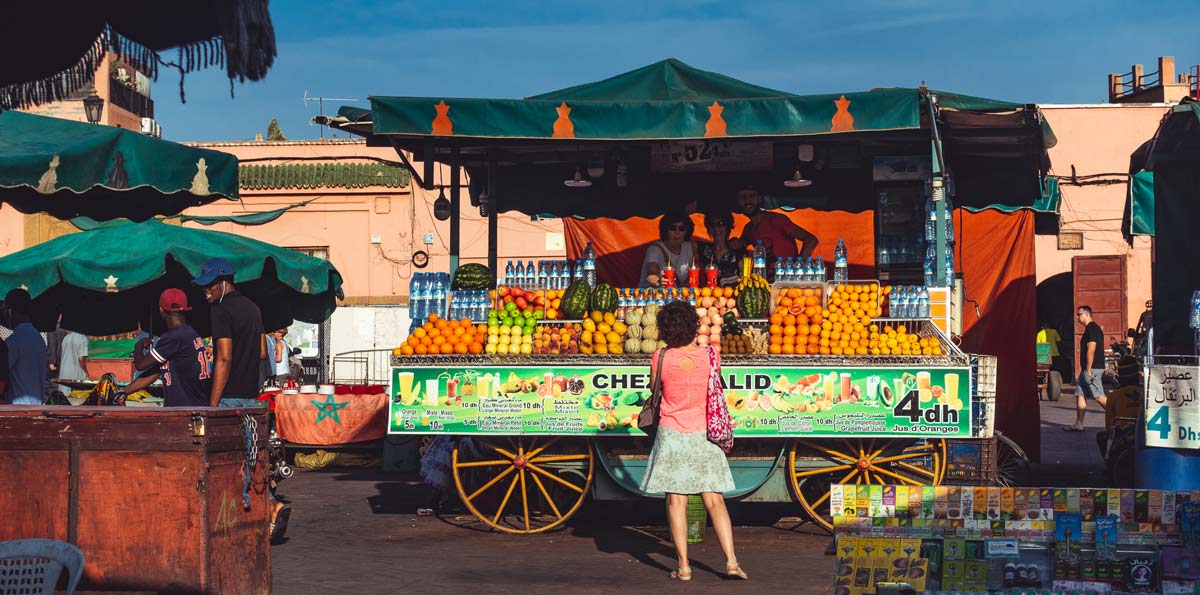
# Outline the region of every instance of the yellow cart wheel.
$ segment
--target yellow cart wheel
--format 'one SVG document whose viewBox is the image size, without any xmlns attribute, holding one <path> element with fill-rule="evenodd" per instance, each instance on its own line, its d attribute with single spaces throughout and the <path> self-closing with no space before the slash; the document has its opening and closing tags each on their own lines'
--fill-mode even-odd
<svg viewBox="0 0 1200 595">
<path fill-rule="evenodd" d="M 860 484 L 939 485 L 945 475 L 946 445 L 944 440 L 936 439 L 921 440 L 881 438 L 873 439 L 799 439 L 793 442 L 788 455 L 789 482 L 793 492 L 803 509 L 812 521 L 828 530 L 833 528 L 829 510 L 829 492 L 831 484 L 840 483 Z"/>
<path fill-rule="evenodd" d="M 587 440 L 536 436 L 489 439 L 473 438 L 460 441 L 453 451 L 452 463 L 455 482 L 459 496 L 471 513 L 482 522 L 499 531 L 517 534 L 529 534 L 547 531 L 560 526 L 580 508 L 591 485 L 594 473 L 594 456 L 592 444 Z"/>
</svg>

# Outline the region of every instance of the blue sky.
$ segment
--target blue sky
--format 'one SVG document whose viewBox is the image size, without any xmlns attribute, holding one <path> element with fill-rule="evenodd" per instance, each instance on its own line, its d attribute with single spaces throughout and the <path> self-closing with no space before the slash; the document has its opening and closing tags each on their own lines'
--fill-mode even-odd
<svg viewBox="0 0 1200 595">
<path fill-rule="evenodd" d="M 1143 1 L 1133 10 L 1129 1 L 969 1 L 883 0 L 726 2 L 702 0 L 609 0 L 601 2 L 488 1 L 408 2 L 274 0 L 271 4 L 279 56 L 264 81 L 235 85 L 232 100 L 224 73 L 212 69 L 186 76 L 187 104 L 179 102 L 178 75 L 164 69 L 152 92 L 165 138 L 181 141 L 250 140 L 275 117 L 288 139 L 318 138 L 320 130 L 307 122 L 318 113 L 316 104 L 304 103 L 303 95 L 361 99 L 351 104 L 366 108 L 369 95 L 500 97 L 518 98 L 607 77 L 669 57 L 766 87 L 802 94 L 855 91 L 888 86 L 916 87 L 923 79 L 933 88 L 1011 101 L 1045 103 L 1106 102 L 1106 75 L 1140 63 L 1153 72 L 1158 55 L 1175 55 L 1178 70 L 1200 62 L 1200 1 Z M 333 113 L 341 102 L 326 102 L 325 113 Z"/>
</svg>

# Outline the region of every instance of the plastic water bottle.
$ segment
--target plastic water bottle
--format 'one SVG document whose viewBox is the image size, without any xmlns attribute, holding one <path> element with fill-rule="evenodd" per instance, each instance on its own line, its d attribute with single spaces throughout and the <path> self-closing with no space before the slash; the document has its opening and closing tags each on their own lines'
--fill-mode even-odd
<svg viewBox="0 0 1200 595">
<path fill-rule="evenodd" d="M 917 296 L 918 300 L 917 313 L 917 317 L 922 318 L 931 318 L 930 298 L 927 286 L 922 286 L 918 291 Z"/>
<path fill-rule="evenodd" d="M 503 284 L 506 286 L 510 286 L 515 283 L 514 279 L 516 274 L 515 267 L 512 260 L 509 260 L 504 270 L 504 275 Z"/>
<path fill-rule="evenodd" d="M 420 311 L 420 288 L 422 273 L 415 273 L 410 281 L 409 294 L 409 308 L 410 320 L 416 321 L 421 320 Z"/>
<path fill-rule="evenodd" d="M 826 266 L 822 256 L 818 256 L 814 265 L 814 276 L 813 281 L 823 283 L 827 281 L 828 277 Z"/>
<path fill-rule="evenodd" d="M 537 272 L 533 260 L 528 260 L 526 266 L 524 284 L 526 288 L 536 289 L 537 285 Z"/>
<path fill-rule="evenodd" d="M 932 197 L 926 199 L 925 211 L 926 215 L 925 232 L 925 240 L 932 243 L 936 237 L 937 211 Z"/>
<path fill-rule="evenodd" d="M 761 240 L 756 242 L 753 261 L 752 270 L 754 274 L 765 278 L 766 272 L 766 256 L 765 249 Z"/>
<path fill-rule="evenodd" d="M 596 253 L 590 241 L 586 245 L 583 254 L 583 264 L 584 276 L 590 286 L 595 287 L 596 283 Z"/>
<path fill-rule="evenodd" d="M 1195 290 L 1191 297 L 1189 326 L 1193 329 L 1200 329 L 1200 290 Z"/>
<path fill-rule="evenodd" d="M 774 281 L 787 281 L 787 272 L 785 259 L 782 257 L 776 257 Z"/>
<path fill-rule="evenodd" d="M 946 242 L 951 245 L 954 241 L 954 230 L 952 214 L 953 212 L 953 206 L 948 193 L 943 199 L 944 209 L 944 217 L 946 233 Z"/>
<path fill-rule="evenodd" d="M 901 318 L 913 318 L 913 303 L 911 287 L 902 287 L 901 288 L 899 309 Z"/>
<path fill-rule="evenodd" d="M 888 245 L 890 241 L 884 237 L 881 242 L 877 257 L 878 264 L 882 266 L 890 265 L 890 257 Z"/>
<path fill-rule="evenodd" d="M 846 247 L 843 239 L 839 238 L 835 251 L 835 282 L 842 282 L 848 281 L 848 256 Z"/>
<path fill-rule="evenodd" d="M 526 275 L 524 264 L 518 259 L 514 271 L 514 275 L 509 284 L 511 286 L 520 286 L 524 284 Z"/>
<path fill-rule="evenodd" d="M 434 286 L 432 311 L 436 312 L 440 316 L 444 317 L 446 313 L 447 300 L 449 283 L 448 277 L 448 273 L 438 273 L 435 288 Z"/>
<path fill-rule="evenodd" d="M 925 286 L 932 286 L 935 284 L 934 273 L 934 264 L 932 258 L 927 254 L 924 260 L 923 274 Z"/>
<path fill-rule="evenodd" d="M 945 269 L 946 286 L 951 287 L 954 285 L 954 270 L 953 251 L 949 244 L 946 249 L 945 262 Z"/>
</svg>

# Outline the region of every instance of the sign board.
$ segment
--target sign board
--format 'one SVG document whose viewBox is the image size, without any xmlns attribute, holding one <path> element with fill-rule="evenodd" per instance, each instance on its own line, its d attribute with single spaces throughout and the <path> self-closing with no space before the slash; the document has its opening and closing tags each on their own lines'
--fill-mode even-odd
<svg viewBox="0 0 1200 595">
<path fill-rule="evenodd" d="M 656 143 L 651 146 L 651 170 L 656 173 L 721 172 L 742 172 L 770 170 L 773 166 L 773 145 L 769 142 L 752 142 L 703 139 Z"/>
<path fill-rule="evenodd" d="M 1147 446 L 1194 449 L 1200 449 L 1200 402 L 1196 401 L 1200 393 L 1200 366 L 1180 366 L 1156 365 L 1147 367 L 1144 405 L 1145 437 Z"/>
<path fill-rule="evenodd" d="M 932 178 L 932 171 L 931 156 L 878 156 L 873 159 L 873 180 L 877 182 L 925 181 Z"/>
<path fill-rule="evenodd" d="M 395 367 L 391 371 L 389 433 L 403 434 L 613 435 L 640 435 L 635 418 L 650 394 L 649 366 L 549 365 L 541 366 L 479 366 L 472 369 L 430 366 Z M 776 437 L 799 436 L 853 436 L 971 437 L 971 405 L 970 368 L 849 367 L 840 369 L 794 367 L 723 366 L 722 371 L 726 397 L 738 436 Z"/>
</svg>

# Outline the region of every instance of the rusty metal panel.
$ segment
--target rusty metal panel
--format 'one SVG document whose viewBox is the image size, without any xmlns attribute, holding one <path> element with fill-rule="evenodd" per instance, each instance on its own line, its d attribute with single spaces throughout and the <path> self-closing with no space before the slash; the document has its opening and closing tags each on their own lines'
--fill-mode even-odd
<svg viewBox="0 0 1200 595">
<path fill-rule="evenodd" d="M 1126 257 L 1119 255 L 1100 255 L 1096 256 L 1077 256 L 1072 259 L 1074 298 L 1075 308 L 1086 304 L 1092 308 L 1095 322 L 1101 326 L 1105 337 L 1103 351 L 1108 352 L 1111 344 L 1123 341 L 1127 328 L 1127 306 L 1128 294 Z M 1080 359 L 1078 345 L 1083 329 L 1076 323 L 1074 327 L 1074 347 L 1077 366 Z"/>
</svg>

